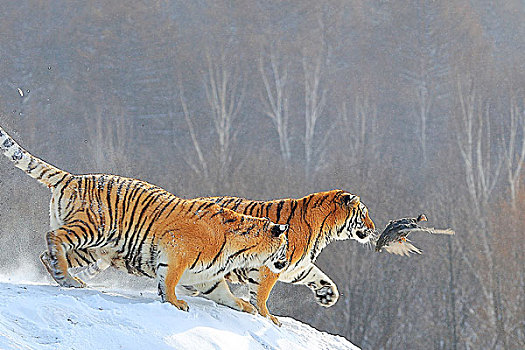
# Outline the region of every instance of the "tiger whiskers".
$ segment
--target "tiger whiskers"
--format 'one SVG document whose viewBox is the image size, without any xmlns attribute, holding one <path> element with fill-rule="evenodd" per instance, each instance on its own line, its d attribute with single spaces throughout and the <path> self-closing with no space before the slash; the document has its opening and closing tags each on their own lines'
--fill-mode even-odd
<svg viewBox="0 0 525 350">
<path fill-rule="evenodd" d="M 380 235 L 380 234 L 377 229 L 372 229 L 374 230 L 370 230 L 369 237 L 369 239 L 366 245 L 369 249 L 374 250 Z"/>
</svg>

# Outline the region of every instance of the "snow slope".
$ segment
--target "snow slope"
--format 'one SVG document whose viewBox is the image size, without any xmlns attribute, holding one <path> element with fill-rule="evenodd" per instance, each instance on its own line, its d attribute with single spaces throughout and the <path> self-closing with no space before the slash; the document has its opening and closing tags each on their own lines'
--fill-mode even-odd
<svg viewBox="0 0 525 350">
<path fill-rule="evenodd" d="M 284 349 L 288 350 L 303 349 L 358 349 L 344 338 L 321 332 L 290 318 L 280 318 L 283 324 L 281 328 L 275 326 L 269 320 L 223 307 L 203 298 L 184 296 L 190 307 L 190 312 L 182 312 L 167 303 L 161 303 L 153 291 L 143 292 L 119 290 L 108 291 L 99 287 L 84 289 L 64 289 L 54 285 L 5 282 L 0 281 L 0 349 L 127 349 L 202 349 Z"/>
</svg>

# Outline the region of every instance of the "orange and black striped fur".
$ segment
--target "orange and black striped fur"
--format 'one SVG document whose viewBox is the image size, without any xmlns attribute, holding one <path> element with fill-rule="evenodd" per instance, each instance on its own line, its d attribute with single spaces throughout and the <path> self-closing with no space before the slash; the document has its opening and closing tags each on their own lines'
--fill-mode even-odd
<svg viewBox="0 0 525 350">
<path fill-rule="evenodd" d="M 83 287 L 85 282 L 70 274 L 67 266 L 79 266 L 78 261 L 68 261 L 72 256 L 76 259 L 87 258 L 86 265 L 100 259 L 118 268 L 124 268 L 130 272 L 157 279 L 159 293 L 163 301 L 168 301 L 180 309 L 187 310 L 187 302 L 176 298 L 175 287 L 179 282 L 185 285 L 191 285 L 211 299 L 236 309 L 254 313 L 255 309 L 251 304 L 232 296 L 223 277 L 234 268 L 266 266 L 277 273 L 287 266 L 286 254 L 287 242 L 285 234 L 288 226 L 274 224 L 268 219 L 255 218 L 222 208 L 209 201 L 181 199 L 158 187 L 143 181 L 111 175 L 74 175 L 59 169 L 33 156 L 19 146 L 4 130 L 0 127 L 0 146 L 4 154 L 29 175 L 50 188 L 52 195 L 50 205 L 50 230 L 46 235 L 48 249 L 41 256 L 41 260 L 58 284 L 65 287 Z"/>
<path fill-rule="evenodd" d="M 270 314 L 267 308 L 266 303 L 270 293 L 277 280 L 288 283 L 305 285 L 312 290 L 319 304 L 328 307 L 336 303 L 339 296 L 336 284 L 314 264 L 317 257 L 325 246 L 333 240 L 354 239 L 363 244 L 368 243 L 375 228 L 374 224 L 369 215 L 367 207 L 361 202 L 359 197 L 341 190 L 334 190 L 312 194 L 299 199 L 284 199 L 269 201 L 255 201 L 234 197 L 205 197 L 197 200 L 205 200 L 236 211 L 240 213 L 261 217 L 269 217 L 273 222 L 289 225 L 288 235 L 289 247 L 287 255 L 288 267 L 278 274 L 265 267 L 241 268 L 235 269 L 225 277 L 230 281 L 248 284 L 252 301 L 256 306 L 261 315 L 271 318 L 273 322 L 279 325 L 278 319 Z M 96 274 L 107 266 L 103 261 L 94 262 L 91 258 L 92 264 L 80 273 Z"/>
<path fill-rule="evenodd" d="M 341 190 L 334 190 L 311 194 L 300 199 L 285 199 L 269 201 L 256 201 L 233 197 L 199 198 L 211 201 L 225 208 L 229 208 L 240 213 L 261 217 L 267 217 L 274 222 L 289 225 L 288 237 L 289 247 L 287 258 L 289 263 L 288 267 L 279 273 L 274 272 L 265 267 L 236 269 L 226 277 L 231 281 L 235 282 L 248 283 L 252 300 L 261 315 L 271 318 L 274 323 L 280 324 L 276 317 L 272 316 L 269 312 L 266 305 L 270 292 L 277 280 L 289 283 L 306 285 L 313 291 L 317 300 L 322 306 L 329 307 L 336 303 L 339 295 L 335 283 L 314 264 L 317 257 L 325 246 L 333 240 L 354 239 L 361 243 L 368 243 L 375 226 L 369 215 L 367 207 L 361 202 L 359 197 Z"/>
</svg>

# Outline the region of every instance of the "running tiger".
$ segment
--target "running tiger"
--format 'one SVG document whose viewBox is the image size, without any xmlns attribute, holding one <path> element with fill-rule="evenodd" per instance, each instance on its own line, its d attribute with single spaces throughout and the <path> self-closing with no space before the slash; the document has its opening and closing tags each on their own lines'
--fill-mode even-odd
<svg viewBox="0 0 525 350">
<path fill-rule="evenodd" d="M 256 201 L 233 197 L 222 197 L 200 198 L 217 204 L 224 208 L 229 208 L 237 212 L 258 217 L 264 216 L 277 223 L 289 225 L 288 237 L 289 247 L 287 255 L 288 267 L 279 273 L 272 271 L 266 267 L 234 269 L 226 278 L 232 282 L 247 283 L 249 288 L 252 301 L 256 306 L 260 314 L 271 319 L 275 324 L 280 325 L 278 319 L 269 312 L 266 303 L 270 293 L 277 280 L 288 283 L 305 285 L 313 291 L 318 303 L 325 307 L 329 307 L 335 304 L 339 296 L 337 288 L 334 282 L 314 264 L 322 249 L 334 240 L 354 239 L 363 244 L 368 243 L 375 226 L 369 215 L 367 207 L 361 202 L 359 197 L 341 190 L 314 193 L 299 199 L 284 199 L 269 201 Z"/>
<path fill-rule="evenodd" d="M 124 268 L 130 272 L 156 279 L 161 301 L 167 301 L 182 310 L 188 310 L 188 304 L 175 296 L 175 286 L 179 283 L 193 286 L 212 300 L 238 310 L 255 313 L 255 308 L 249 303 L 232 295 L 224 279 L 225 275 L 233 269 L 266 266 L 273 272 L 278 273 L 287 266 L 286 252 L 287 246 L 286 233 L 288 226 L 274 224 L 267 218 L 261 219 L 240 214 L 206 201 L 181 199 L 158 187 L 143 181 L 106 174 L 86 175 L 75 175 L 55 167 L 33 156 L 23 149 L 0 127 L 0 147 L 5 155 L 13 161 L 17 167 L 49 188 L 52 193 L 50 204 L 50 230 L 46 236 L 48 249 L 41 256 L 41 260 L 55 281 L 62 287 L 85 287 L 85 282 L 69 273 L 68 266 L 80 266 L 79 261 L 74 264 L 69 260 L 72 255 L 77 259 L 86 258 L 85 265 L 101 259 L 118 268 Z"/>
</svg>

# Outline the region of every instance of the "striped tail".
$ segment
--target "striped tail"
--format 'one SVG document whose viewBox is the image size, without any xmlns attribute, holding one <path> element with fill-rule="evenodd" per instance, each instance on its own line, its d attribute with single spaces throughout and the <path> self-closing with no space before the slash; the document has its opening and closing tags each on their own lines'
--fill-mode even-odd
<svg viewBox="0 0 525 350">
<path fill-rule="evenodd" d="M 50 188 L 55 187 L 71 174 L 55 167 L 32 155 L 25 150 L 5 132 L 3 128 L 0 127 L 0 149 L 4 155 L 14 162 L 16 167 L 24 171 L 29 175 Z"/>
</svg>

